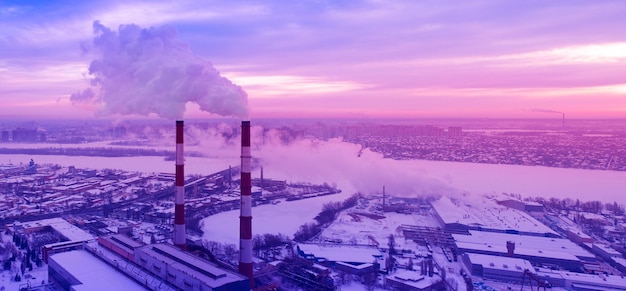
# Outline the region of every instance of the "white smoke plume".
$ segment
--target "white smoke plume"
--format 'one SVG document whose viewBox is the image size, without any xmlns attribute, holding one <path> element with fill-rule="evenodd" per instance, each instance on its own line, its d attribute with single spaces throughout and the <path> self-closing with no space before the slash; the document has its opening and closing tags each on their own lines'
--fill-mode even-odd
<svg viewBox="0 0 626 291">
<path fill-rule="evenodd" d="M 277 131 L 271 130 L 260 136 L 260 128 L 256 128 L 252 137 L 253 149 L 253 157 L 259 158 L 267 176 L 277 175 L 295 181 L 304 181 L 314 183 L 336 183 L 343 191 L 358 192 L 365 194 L 380 193 L 384 185 L 388 193 L 394 196 L 402 196 L 406 197 L 425 196 L 457 195 L 459 191 L 443 181 L 429 176 L 425 169 L 416 169 L 401 161 L 386 159 L 381 154 L 365 149 L 359 157 L 361 146 L 338 139 L 322 140 L 299 138 L 287 143 L 280 136 Z"/>
<path fill-rule="evenodd" d="M 416 168 L 411 162 L 387 159 L 381 154 L 366 149 L 359 155 L 362 146 L 337 139 L 323 140 L 292 136 L 290 132 L 286 132 L 276 129 L 265 129 L 261 126 L 253 126 L 251 130 L 252 156 L 264 167 L 265 177 L 293 182 L 309 182 L 315 184 L 334 184 L 349 194 L 360 192 L 364 194 L 380 193 L 384 185 L 388 193 L 394 196 L 414 197 L 418 195 L 425 196 L 457 195 L 462 193 L 450 185 L 450 181 L 446 181 L 430 176 L 426 169 Z M 225 124 L 205 128 L 190 126 L 186 136 L 190 150 L 198 150 L 206 157 L 233 158 L 239 157 L 240 135 L 236 130 Z M 255 169 L 257 176 L 260 169 Z"/>
<path fill-rule="evenodd" d="M 81 103 L 94 104 L 98 109 L 98 114 L 107 116 L 115 114 L 127 115 L 131 114 L 147 116 L 153 114 L 170 119 L 182 119 L 187 102 L 197 103 L 202 111 L 224 116 L 247 118 L 247 95 L 243 89 L 224 77 L 207 61 L 194 55 L 186 44 L 177 39 L 178 33 L 176 29 L 170 26 L 143 28 L 133 24 L 121 25 L 116 32 L 96 21 L 93 24 L 95 36 L 91 45 L 83 46 L 84 50 L 97 56 L 89 65 L 90 87 L 70 95 L 70 99 L 74 104 Z"/>
</svg>

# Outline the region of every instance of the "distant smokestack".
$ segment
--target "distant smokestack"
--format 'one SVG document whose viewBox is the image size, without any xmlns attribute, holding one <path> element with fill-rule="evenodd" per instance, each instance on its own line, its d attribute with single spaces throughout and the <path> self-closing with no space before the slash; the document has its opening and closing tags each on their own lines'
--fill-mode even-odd
<svg viewBox="0 0 626 291">
<path fill-rule="evenodd" d="M 252 206 L 251 185 L 251 153 L 250 130 L 250 121 L 242 121 L 241 148 L 241 186 L 240 190 L 241 194 L 240 223 L 240 250 L 239 273 L 250 278 L 250 289 L 254 288 L 253 268 L 252 255 L 252 217 L 251 210 Z"/>
<path fill-rule="evenodd" d="M 386 207 L 385 202 L 386 202 L 385 200 L 386 198 L 385 187 L 383 184 L 383 189 L 382 193 L 383 197 L 382 204 L 382 211 L 385 212 L 385 205 Z"/>
<path fill-rule="evenodd" d="M 175 180 L 175 197 L 174 232 L 173 239 L 174 245 L 184 250 L 186 249 L 185 217 L 184 194 L 184 152 L 183 147 L 184 135 L 183 131 L 184 127 L 184 122 L 181 120 L 176 120 L 176 157 Z"/>
<path fill-rule="evenodd" d="M 434 269 L 433 258 L 431 258 L 433 257 L 429 258 L 428 263 L 428 275 L 429 277 L 433 277 L 434 273 Z"/>
<path fill-rule="evenodd" d="M 260 186 L 262 192 L 264 185 L 264 175 L 263 168 L 261 165 L 260 172 Z"/>
<path fill-rule="evenodd" d="M 513 257 L 514 256 L 515 244 L 515 243 L 511 241 L 507 241 L 506 244 L 507 250 L 507 254 L 509 257 Z"/>
<path fill-rule="evenodd" d="M 565 128 L 565 113 L 562 113 L 562 127 Z"/>
<path fill-rule="evenodd" d="M 232 169 L 230 165 L 229 164 L 228 179 L 228 185 L 231 186 L 232 184 Z"/>
</svg>

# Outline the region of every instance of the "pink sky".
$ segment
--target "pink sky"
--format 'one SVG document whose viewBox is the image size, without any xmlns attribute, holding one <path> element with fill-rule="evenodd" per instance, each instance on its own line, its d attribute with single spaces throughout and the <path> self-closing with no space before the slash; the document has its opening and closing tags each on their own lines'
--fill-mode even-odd
<svg viewBox="0 0 626 291">
<path fill-rule="evenodd" d="M 93 40 L 92 23 L 96 20 L 115 32 L 119 25 L 132 23 L 142 28 L 168 26 L 178 32 L 177 38 L 195 57 L 211 62 L 220 73 L 247 92 L 250 117 L 511 117 L 560 118 L 557 114 L 538 113 L 536 108 L 565 112 L 569 118 L 626 118 L 626 35 L 622 31 L 626 24 L 626 3 L 619 1 L 373 1 L 215 1 L 211 2 L 177 1 L 150 2 L 118 1 L 74 4 L 52 1 L 46 4 L 23 4 L 19 1 L 0 3 L 0 87 L 0 116 L 38 118 L 92 117 L 101 104 L 85 103 L 73 106 L 69 96 L 88 87 L 89 65 L 98 56 L 80 51 Z M 185 114 L 190 117 L 209 116 L 190 103 Z"/>
</svg>

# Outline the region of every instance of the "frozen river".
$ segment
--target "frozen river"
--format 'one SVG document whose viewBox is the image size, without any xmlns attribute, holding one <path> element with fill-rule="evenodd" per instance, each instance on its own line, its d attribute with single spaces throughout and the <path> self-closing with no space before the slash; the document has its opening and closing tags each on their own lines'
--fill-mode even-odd
<svg viewBox="0 0 626 291">
<path fill-rule="evenodd" d="M 353 166 L 362 168 L 358 172 L 341 175 L 342 169 L 329 170 L 320 166 L 310 168 L 306 165 L 298 165 L 298 171 L 292 169 L 264 167 L 266 178 L 308 182 L 303 172 L 311 171 L 311 182 L 316 183 L 326 182 L 330 184 L 335 183 L 346 193 L 380 191 L 384 184 L 391 195 L 413 196 L 421 193 L 450 194 L 454 192 L 467 192 L 477 194 L 496 194 L 504 192 L 520 194 L 524 197 L 535 196 L 579 199 L 583 201 L 596 200 L 626 204 L 626 172 L 594 170 L 554 168 L 535 166 L 501 165 L 416 160 L 400 161 L 383 159 L 375 164 L 366 161 L 361 165 Z M 95 169 L 108 168 L 151 173 L 166 172 L 174 173 L 174 163 L 159 157 L 93 157 L 42 155 L 0 155 L 0 164 L 12 164 L 27 163 L 32 158 L 37 164 L 49 163 Z M 185 174 L 210 174 L 239 164 L 239 158 L 212 158 L 186 157 Z M 412 185 L 412 187 L 394 187 L 394 183 Z M 349 167 L 345 171 L 355 171 Z M 258 171 L 252 174 L 258 176 Z"/>
<path fill-rule="evenodd" d="M 258 233 L 283 233 L 290 236 L 304 223 L 311 222 L 326 202 L 337 200 L 342 200 L 357 191 L 368 193 L 381 190 L 384 184 L 391 195 L 413 196 L 429 192 L 452 195 L 463 192 L 478 194 L 498 194 L 503 192 L 520 194 L 524 197 L 535 196 L 578 199 L 582 201 L 599 200 L 606 202 L 616 201 L 621 204 L 626 204 L 626 172 L 505 165 L 481 164 L 416 160 L 408 161 L 399 161 L 379 159 L 357 159 L 349 161 L 354 165 L 343 168 L 335 164 L 331 167 L 299 165 L 299 170 L 281 168 L 265 167 L 265 177 L 275 179 L 284 179 L 290 181 L 306 181 L 304 175 L 311 170 L 311 182 L 317 183 L 322 182 L 335 183 L 344 192 L 340 194 L 271 205 L 265 205 L 253 208 L 253 232 Z M 53 163 L 65 166 L 73 165 L 79 168 L 112 168 L 145 172 L 174 172 L 174 163 L 159 157 L 132 157 L 116 158 L 37 155 L 0 155 L 0 164 L 27 162 L 32 158 L 38 163 Z M 203 220 L 206 238 L 229 243 L 238 243 L 239 210 L 217 214 Z M 227 158 L 200 158 L 188 157 L 186 161 L 186 174 L 210 174 L 239 164 L 239 157 Z M 394 187 L 394 183 L 403 184 L 403 187 Z M 258 171 L 252 174 L 258 177 Z"/>
</svg>

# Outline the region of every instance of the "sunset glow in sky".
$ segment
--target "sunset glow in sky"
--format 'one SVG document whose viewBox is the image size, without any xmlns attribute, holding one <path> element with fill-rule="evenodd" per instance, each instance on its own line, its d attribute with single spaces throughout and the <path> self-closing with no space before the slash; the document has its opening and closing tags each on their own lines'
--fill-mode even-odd
<svg viewBox="0 0 626 291">
<path fill-rule="evenodd" d="M 553 116 L 539 110 L 565 112 L 569 118 L 626 118 L 626 1 L 383 1 L 377 0 L 355 1 L 314 0 L 308 1 L 260 1 L 0 1 L 0 116 L 37 118 L 93 117 L 94 108 L 88 104 L 71 104 L 70 95 L 88 87 L 90 55 L 82 52 L 81 46 L 93 41 L 93 24 L 96 20 L 115 31 L 123 24 L 135 24 L 143 28 L 171 26 L 193 54 L 211 62 L 221 74 L 247 91 L 250 117 L 475 117 L 508 118 L 526 117 L 549 118 Z M 186 116 L 203 116 L 194 104 L 189 104 Z"/>
</svg>

